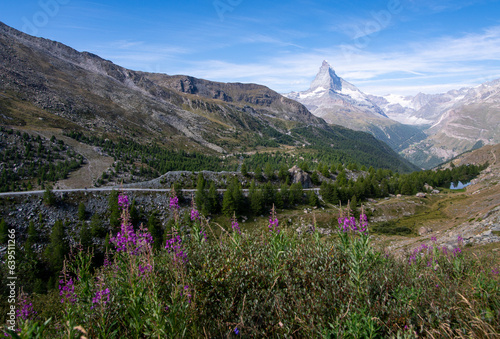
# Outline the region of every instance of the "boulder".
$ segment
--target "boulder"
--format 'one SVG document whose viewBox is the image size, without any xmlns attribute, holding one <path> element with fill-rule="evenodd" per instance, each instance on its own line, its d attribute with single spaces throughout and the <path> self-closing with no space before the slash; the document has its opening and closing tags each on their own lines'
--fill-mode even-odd
<svg viewBox="0 0 500 339">
<path fill-rule="evenodd" d="M 311 188 L 312 186 L 312 182 L 310 176 L 307 172 L 305 172 L 297 166 L 296 165 L 289 169 L 289 171 L 291 175 L 292 183 L 301 183 L 303 188 Z"/>
<path fill-rule="evenodd" d="M 432 229 L 425 227 L 422 226 L 418 231 L 418 233 L 420 236 L 425 235 L 432 232 Z"/>
</svg>

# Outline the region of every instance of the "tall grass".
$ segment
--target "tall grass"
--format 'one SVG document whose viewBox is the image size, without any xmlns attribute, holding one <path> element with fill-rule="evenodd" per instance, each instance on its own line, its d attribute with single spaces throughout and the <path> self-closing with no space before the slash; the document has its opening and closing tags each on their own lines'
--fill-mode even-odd
<svg viewBox="0 0 500 339">
<path fill-rule="evenodd" d="M 357 221 L 349 215 L 340 215 L 337 237 L 321 237 L 317 233 L 300 237 L 293 231 L 281 228 L 274 210 L 267 225 L 256 235 L 243 234 L 234 219 L 230 230 L 221 232 L 195 212 L 191 212 L 191 225 L 179 225 L 179 219 L 167 235 L 165 244 L 160 251 L 153 251 L 151 237 L 146 229 L 134 231 L 129 222 L 128 201 L 121 195 L 122 229 L 112 240 L 114 246 L 103 266 L 93 271 L 90 265 L 92 254 L 77 250 L 67 262 L 61 276 L 59 300 L 52 302 L 24 296 L 20 301 L 17 332 L 6 331 L 13 337 L 48 338 L 68 338 L 217 337 L 295 337 L 354 338 L 477 337 L 494 338 L 500 335 L 500 285 L 498 269 L 488 262 L 463 254 L 459 238 L 454 250 L 439 248 L 433 243 L 425 244 L 402 259 L 379 253 L 371 246 L 364 214 Z M 53 309 L 44 318 L 36 310 L 41 306 Z M 172 204 L 175 214 L 175 200 Z"/>
</svg>

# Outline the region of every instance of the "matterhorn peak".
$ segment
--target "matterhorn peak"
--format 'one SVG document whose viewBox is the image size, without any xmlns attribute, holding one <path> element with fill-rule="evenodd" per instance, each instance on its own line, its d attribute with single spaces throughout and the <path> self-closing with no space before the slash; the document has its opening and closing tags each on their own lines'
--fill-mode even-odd
<svg viewBox="0 0 500 339">
<path fill-rule="evenodd" d="M 315 78 L 311 84 L 310 90 L 315 90 L 319 88 L 323 88 L 327 90 L 341 91 L 342 87 L 341 79 L 337 76 L 334 70 L 326 60 L 324 60 Z"/>
</svg>

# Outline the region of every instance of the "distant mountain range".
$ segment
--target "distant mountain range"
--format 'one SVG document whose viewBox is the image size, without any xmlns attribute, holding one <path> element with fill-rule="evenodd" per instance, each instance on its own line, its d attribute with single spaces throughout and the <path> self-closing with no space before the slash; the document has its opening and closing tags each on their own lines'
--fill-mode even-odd
<svg viewBox="0 0 500 339">
<path fill-rule="evenodd" d="M 291 92 L 284 95 L 303 104 L 315 115 L 324 119 L 330 124 L 341 125 L 351 129 L 369 132 L 378 139 L 383 141 L 397 151 L 402 151 L 411 145 L 426 138 L 425 134 L 419 128 L 402 124 L 388 117 L 382 108 L 374 101 L 374 97 L 369 96 L 350 83 L 339 77 L 327 62 L 323 61 L 322 66 L 308 90 L 301 92 Z"/>
<path fill-rule="evenodd" d="M 366 133 L 355 132 L 342 127 L 329 125 L 325 120 L 310 113 L 304 105 L 283 96 L 264 86 L 251 84 L 213 82 L 188 76 L 147 73 L 127 69 L 87 52 L 79 52 L 58 42 L 30 36 L 0 23 L 0 124 L 22 126 L 26 129 L 33 128 L 51 128 L 82 131 L 93 134 L 132 139 L 142 143 L 154 142 L 172 150 L 195 151 L 213 154 L 224 154 L 277 149 L 316 152 L 345 163 L 357 161 L 370 165 L 404 171 L 410 171 L 416 168 L 386 145 Z"/>
<path fill-rule="evenodd" d="M 325 60 L 310 87 L 307 91 L 289 93 L 284 95 L 304 104 L 313 114 L 324 119 L 331 124 L 337 124 L 353 129 L 369 132 L 377 138 L 385 142 L 415 164 L 424 168 L 431 168 L 464 152 L 488 144 L 500 143 L 500 80 L 485 83 L 474 88 L 464 88 L 441 94 L 426 94 L 420 93 L 415 96 L 405 96 L 389 95 L 381 97 L 365 94 L 353 85 L 338 76 L 330 65 Z"/>
</svg>

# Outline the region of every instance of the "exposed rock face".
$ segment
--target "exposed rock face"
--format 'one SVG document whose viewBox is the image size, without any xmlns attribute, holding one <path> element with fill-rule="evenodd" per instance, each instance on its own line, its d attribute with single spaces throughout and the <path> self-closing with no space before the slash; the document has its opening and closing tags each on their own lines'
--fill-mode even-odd
<svg viewBox="0 0 500 339">
<path fill-rule="evenodd" d="M 0 22 L 0 91 L 7 94 L 9 101 L 27 102 L 37 108 L 64 118 L 83 128 L 117 134 L 124 137 L 148 139 L 176 139 L 175 147 L 182 145 L 192 149 L 201 147 L 221 153 L 230 152 L 233 146 L 219 142 L 237 129 L 254 137 L 264 128 L 275 129 L 278 133 L 287 133 L 284 122 L 291 121 L 300 126 L 311 125 L 323 129 L 329 127 L 323 120 L 314 116 L 301 104 L 286 98 L 264 86 L 254 84 L 218 83 L 186 76 L 172 76 L 134 71 L 121 67 L 90 53 L 77 51 L 60 43 L 27 35 Z M 2 119 L 12 118 L 2 112 L 0 123 L 8 123 Z"/>
<path fill-rule="evenodd" d="M 463 88 L 459 90 L 453 90 L 446 93 L 429 95 L 420 93 L 414 97 L 410 96 L 405 97 L 394 95 L 382 97 L 369 97 L 382 108 L 390 118 L 406 124 L 419 125 L 428 136 L 425 140 L 418 142 L 404 150 L 405 156 L 419 166 L 426 168 L 431 168 L 464 152 L 490 144 L 500 143 L 500 134 L 498 128 L 500 121 L 500 79 L 472 88 Z"/>
<path fill-rule="evenodd" d="M 292 179 L 292 183 L 301 183 L 303 188 L 311 188 L 313 185 L 309 174 L 298 167 L 297 166 L 293 166 L 289 171 L 291 174 Z"/>
</svg>

